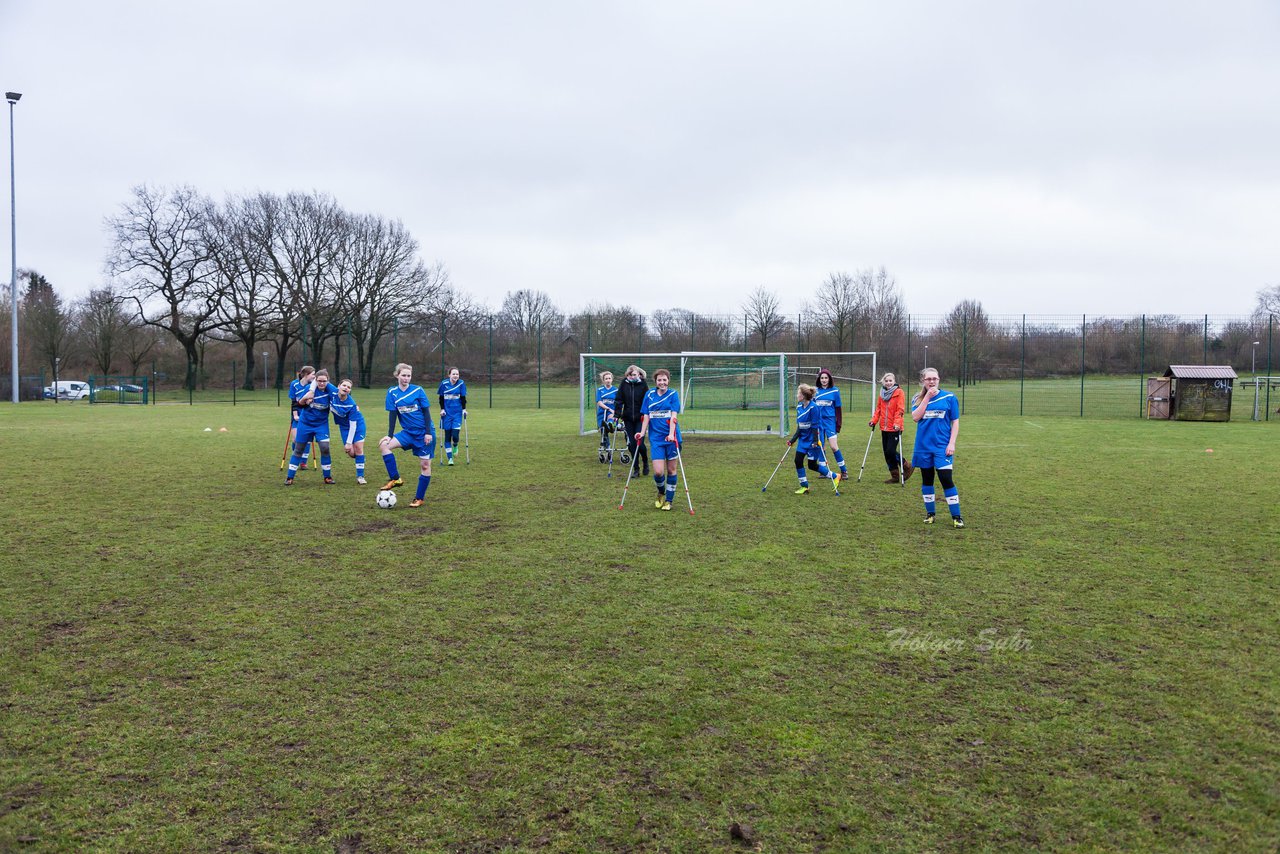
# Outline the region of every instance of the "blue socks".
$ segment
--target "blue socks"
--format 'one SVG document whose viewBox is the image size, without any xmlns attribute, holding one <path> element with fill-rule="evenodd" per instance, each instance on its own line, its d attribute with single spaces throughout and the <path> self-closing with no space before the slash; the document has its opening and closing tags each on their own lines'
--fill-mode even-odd
<svg viewBox="0 0 1280 854">
<path fill-rule="evenodd" d="M 922 485 L 921 489 L 926 513 L 932 515 L 936 513 L 935 492 L 933 485 L 925 486 Z"/>
<path fill-rule="evenodd" d="M 355 456 L 356 471 L 357 477 L 364 477 L 365 473 L 365 456 L 362 454 Z"/>
<path fill-rule="evenodd" d="M 382 456 L 389 478 L 394 480 L 399 478 L 398 468 L 395 457 L 393 453 L 387 453 Z"/>
<path fill-rule="evenodd" d="M 809 483 L 805 469 L 802 467 L 797 467 L 796 470 L 799 481 L 801 487 L 808 487 Z"/>
<path fill-rule="evenodd" d="M 843 454 L 841 450 L 834 450 L 834 458 L 841 472 L 847 472 L 847 469 Z"/>
<path fill-rule="evenodd" d="M 678 476 L 675 473 L 667 475 L 666 480 L 665 501 L 670 502 L 674 499 L 678 480 Z"/>
<path fill-rule="evenodd" d="M 950 488 L 944 488 L 944 495 L 949 507 L 950 515 L 954 518 L 958 518 L 961 516 L 958 490 L 955 486 Z"/>
<path fill-rule="evenodd" d="M 415 496 L 416 500 L 423 500 L 431 479 L 430 475 L 422 475 L 420 474 L 418 479 L 417 488 Z"/>
</svg>

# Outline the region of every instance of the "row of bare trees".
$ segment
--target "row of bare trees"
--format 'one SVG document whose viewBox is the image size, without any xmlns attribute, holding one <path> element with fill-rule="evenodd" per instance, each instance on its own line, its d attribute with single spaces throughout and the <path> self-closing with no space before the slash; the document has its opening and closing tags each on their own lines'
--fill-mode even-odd
<svg viewBox="0 0 1280 854">
<path fill-rule="evenodd" d="M 418 244 L 401 222 L 344 210 L 333 198 L 319 193 L 255 194 L 215 202 L 188 186 L 165 190 L 139 185 L 117 215 L 108 218 L 109 247 L 107 265 L 118 299 L 140 325 L 168 332 L 186 354 L 186 386 L 194 387 L 203 345 L 210 341 L 236 342 L 244 354 L 244 387 L 253 388 L 257 354 L 264 343 L 274 346 L 279 377 L 294 346 L 303 343 L 311 361 L 336 360 L 345 340 L 354 348 L 362 385 L 368 385 L 374 352 L 396 323 L 410 323 L 468 307 L 452 290 L 443 264 L 426 265 L 418 256 Z"/>
</svg>

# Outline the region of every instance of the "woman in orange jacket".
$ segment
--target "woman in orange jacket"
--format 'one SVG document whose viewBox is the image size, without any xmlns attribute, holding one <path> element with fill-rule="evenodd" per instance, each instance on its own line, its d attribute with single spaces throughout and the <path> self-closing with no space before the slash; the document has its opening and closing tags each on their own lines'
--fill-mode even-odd
<svg viewBox="0 0 1280 854">
<path fill-rule="evenodd" d="M 883 454 L 891 475 L 884 482 L 890 484 L 899 483 L 900 469 L 903 483 L 915 471 L 911 465 L 903 460 L 901 454 L 901 440 L 905 407 L 905 393 L 896 383 L 896 376 L 892 373 L 886 373 L 881 380 L 882 388 L 869 426 L 874 430 L 878 425 L 881 429 Z"/>
</svg>

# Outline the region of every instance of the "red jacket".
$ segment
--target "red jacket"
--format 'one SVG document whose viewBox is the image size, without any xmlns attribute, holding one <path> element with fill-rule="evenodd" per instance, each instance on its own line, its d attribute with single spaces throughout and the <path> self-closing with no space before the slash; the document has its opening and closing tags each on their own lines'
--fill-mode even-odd
<svg viewBox="0 0 1280 854">
<path fill-rule="evenodd" d="M 882 431 L 891 432 L 902 432 L 905 407 L 905 394 L 901 387 L 895 388 L 887 402 L 877 393 L 876 407 L 873 414 L 873 421 Z"/>
</svg>

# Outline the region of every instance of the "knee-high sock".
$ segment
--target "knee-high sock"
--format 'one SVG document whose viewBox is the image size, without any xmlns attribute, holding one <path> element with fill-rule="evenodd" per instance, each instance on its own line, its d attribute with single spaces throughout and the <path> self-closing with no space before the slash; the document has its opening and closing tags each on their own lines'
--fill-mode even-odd
<svg viewBox="0 0 1280 854">
<path fill-rule="evenodd" d="M 669 502 L 673 500 L 675 495 L 678 479 L 677 473 L 669 473 L 666 478 L 665 500 Z"/>
<path fill-rule="evenodd" d="M 665 475 L 654 474 L 653 479 L 655 483 L 657 491 L 661 494 L 663 494 L 665 489 Z"/>
<path fill-rule="evenodd" d="M 387 453 L 382 456 L 389 478 L 393 480 L 399 479 L 398 467 L 394 453 Z"/>
<path fill-rule="evenodd" d="M 363 477 L 365 473 L 365 455 L 359 453 L 355 458 L 356 471 L 357 477 Z"/>
<path fill-rule="evenodd" d="M 424 499 L 431 477 L 428 475 L 424 475 L 420 474 L 418 480 L 416 492 L 415 496 L 418 501 Z"/>
<path fill-rule="evenodd" d="M 834 458 L 839 468 L 842 472 L 847 470 L 845 460 L 841 450 L 834 450 Z"/>
<path fill-rule="evenodd" d="M 290 457 L 287 476 L 290 480 L 296 475 L 298 468 L 302 461 L 302 457 L 295 451 Z"/>
<path fill-rule="evenodd" d="M 332 460 L 330 454 L 326 452 L 322 448 L 321 457 L 322 474 L 326 477 L 331 477 Z"/>
<path fill-rule="evenodd" d="M 799 481 L 801 487 L 808 487 L 809 483 L 805 469 L 803 467 L 797 466 L 796 470 Z"/>
<path fill-rule="evenodd" d="M 935 495 L 934 485 L 922 485 L 921 489 L 926 513 L 932 515 L 936 512 Z"/>
<path fill-rule="evenodd" d="M 961 516 L 960 507 L 960 501 L 958 495 L 958 489 L 954 486 L 950 487 L 944 487 L 944 494 L 951 516 L 957 518 Z"/>
</svg>

